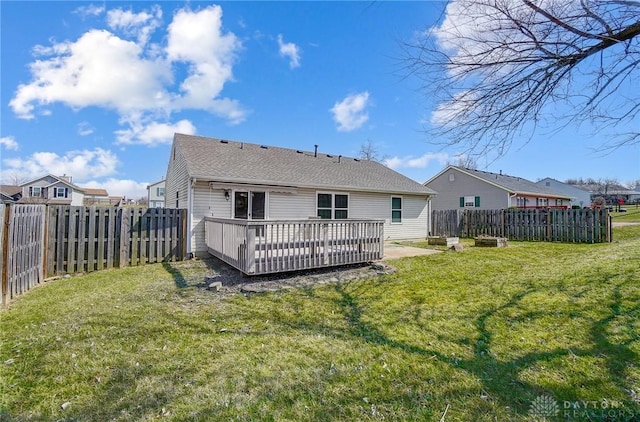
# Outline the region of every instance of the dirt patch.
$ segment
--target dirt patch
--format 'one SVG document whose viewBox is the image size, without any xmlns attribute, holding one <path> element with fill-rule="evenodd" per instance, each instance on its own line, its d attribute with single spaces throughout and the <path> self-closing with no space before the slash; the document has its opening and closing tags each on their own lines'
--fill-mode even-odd
<svg viewBox="0 0 640 422">
<path fill-rule="evenodd" d="M 236 269 L 215 258 L 199 259 L 164 264 L 168 271 L 173 275 L 175 283 L 180 287 L 197 287 L 203 289 L 208 289 L 210 285 L 217 282 L 221 283 L 221 287 L 211 290 L 212 294 L 223 296 L 245 293 L 262 293 L 297 288 L 307 288 L 317 285 L 347 282 L 360 279 L 376 277 L 394 272 L 396 268 L 380 263 L 352 265 L 258 276 L 246 276 Z"/>
</svg>

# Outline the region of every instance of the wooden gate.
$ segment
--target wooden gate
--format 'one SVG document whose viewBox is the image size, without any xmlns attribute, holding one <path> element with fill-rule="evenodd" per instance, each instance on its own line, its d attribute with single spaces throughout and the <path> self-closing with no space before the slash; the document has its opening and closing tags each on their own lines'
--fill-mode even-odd
<svg viewBox="0 0 640 422">
<path fill-rule="evenodd" d="M 3 206 L 2 212 L 3 218 L 2 243 L 2 303 L 5 304 L 9 300 L 20 294 L 24 293 L 43 281 L 44 262 L 46 249 L 45 240 L 46 205 L 11 205 L 10 209 Z"/>
</svg>

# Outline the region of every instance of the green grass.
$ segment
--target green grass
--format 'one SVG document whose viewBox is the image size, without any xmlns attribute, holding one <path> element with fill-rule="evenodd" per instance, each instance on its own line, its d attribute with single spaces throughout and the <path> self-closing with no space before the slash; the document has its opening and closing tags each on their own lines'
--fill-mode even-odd
<svg viewBox="0 0 640 422">
<path fill-rule="evenodd" d="M 554 397 L 563 412 L 565 402 L 589 401 L 591 407 L 559 420 L 629 420 L 640 413 L 640 226 L 615 228 L 616 243 L 587 245 L 515 242 L 505 249 L 467 248 L 461 253 L 445 253 L 393 261 L 399 271 L 378 278 L 276 293 L 222 297 L 197 286 L 203 282 L 202 270 L 186 263 L 104 271 L 52 282 L 31 291 L 0 312 L 0 420 L 88 421 L 169 420 L 440 420 L 446 409 L 445 421 L 531 421 L 530 403 L 543 393 Z M 618 407 L 603 412 L 600 406 L 604 399 Z"/>
<path fill-rule="evenodd" d="M 628 211 L 623 213 L 615 212 L 611 212 L 612 217 L 614 222 L 636 222 L 640 223 L 640 208 L 633 205 L 624 206 Z"/>
</svg>

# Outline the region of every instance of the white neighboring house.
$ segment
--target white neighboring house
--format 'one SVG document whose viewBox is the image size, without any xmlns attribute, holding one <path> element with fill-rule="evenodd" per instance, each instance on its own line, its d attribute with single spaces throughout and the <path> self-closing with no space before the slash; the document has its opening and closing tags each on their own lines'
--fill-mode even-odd
<svg viewBox="0 0 640 422">
<path fill-rule="evenodd" d="M 561 182 L 552 178 L 545 178 L 535 183 L 539 184 L 559 193 L 568 195 L 571 199 L 570 206 L 578 206 L 582 208 L 591 206 L 591 194 L 589 191 L 576 186 Z"/>
<path fill-rule="evenodd" d="M 85 194 L 84 189 L 72 183 L 72 176 L 55 176 L 48 174 L 20 185 L 22 189 L 22 196 L 19 203 L 39 203 L 55 205 L 63 205 L 82 206 Z"/>
<path fill-rule="evenodd" d="M 384 219 L 384 239 L 424 239 L 430 231 L 430 200 L 436 192 L 377 162 L 321 153 L 291 149 L 180 134 L 175 134 L 169 159 L 166 181 L 166 206 L 172 208 L 186 208 L 188 212 L 188 233 L 187 252 L 206 257 L 208 249 L 205 240 L 205 217 L 247 220 L 303 220 L 323 218 L 332 219 Z"/>
<path fill-rule="evenodd" d="M 165 180 L 161 180 L 147 186 L 148 194 L 148 204 L 149 208 L 165 208 Z"/>
</svg>

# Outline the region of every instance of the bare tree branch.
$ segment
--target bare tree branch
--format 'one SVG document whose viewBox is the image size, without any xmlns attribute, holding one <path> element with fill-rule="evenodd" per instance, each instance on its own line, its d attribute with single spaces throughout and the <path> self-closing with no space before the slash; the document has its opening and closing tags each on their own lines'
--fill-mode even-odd
<svg viewBox="0 0 640 422">
<path fill-rule="evenodd" d="M 447 5 L 446 16 L 442 23 L 404 44 L 406 74 L 417 76 L 426 95 L 439 101 L 439 107 L 432 113 L 431 121 L 445 145 L 458 145 L 476 153 L 494 152 L 503 155 L 515 139 L 529 140 L 537 126 L 552 124 L 556 127 L 572 123 L 593 122 L 598 129 L 617 127 L 624 128 L 605 147 L 640 143 L 637 122 L 640 112 L 640 93 L 635 76 L 640 68 L 640 2 L 617 0 L 583 0 L 576 2 L 561 0 L 536 1 L 532 0 L 454 0 Z M 558 113 L 561 108 L 570 112 Z"/>
</svg>

